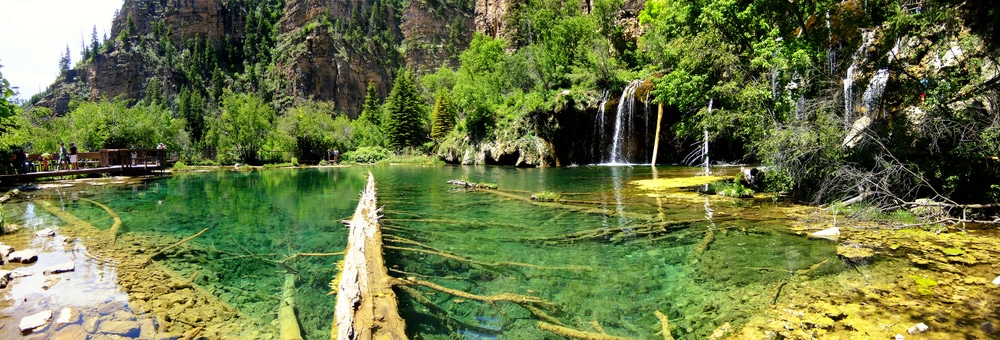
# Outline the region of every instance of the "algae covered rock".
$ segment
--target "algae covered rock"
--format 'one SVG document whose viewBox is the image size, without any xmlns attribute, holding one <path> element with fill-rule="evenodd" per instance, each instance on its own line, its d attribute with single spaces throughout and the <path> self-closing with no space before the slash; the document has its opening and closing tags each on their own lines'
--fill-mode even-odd
<svg viewBox="0 0 1000 340">
<path fill-rule="evenodd" d="M 859 245 L 845 244 L 841 244 L 836 247 L 838 256 L 853 264 L 861 264 L 868 263 L 874 255 L 874 253 L 871 249 Z"/>
</svg>

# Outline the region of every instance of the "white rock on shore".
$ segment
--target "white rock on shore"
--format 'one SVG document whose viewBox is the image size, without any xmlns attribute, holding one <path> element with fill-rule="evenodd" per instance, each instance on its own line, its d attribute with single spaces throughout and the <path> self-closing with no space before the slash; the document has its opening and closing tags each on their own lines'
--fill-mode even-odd
<svg viewBox="0 0 1000 340">
<path fill-rule="evenodd" d="M 19 324 L 19 329 L 21 333 L 27 333 L 47 325 L 51 319 L 52 315 L 52 311 L 44 311 L 22 318 Z"/>
<path fill-rule="evenodd" d="M 35 235 L 41 237 L 51 237 L 55 236 L 55 230 L 54 230 L 50 228 L 46 228 L 36 232 Z"/>
<path fill-rule="evenodd" d="M 16 251 L 9 254 L 7 259 L 11 262 L 30 263 L 37 261 L 37 252 L 31 248 L 26 250 Z"/>
<path fill-rule="evenodd" d="M 47 275 L 50 274 L 56 274 L 66 272 L 70 272 L 75 270 L 75 262 L 69 261 L 58 264 L 50 266 L 43 270 L 43 274 Z"/>
<path fill-rule="evenodd" d="M 1000 285 L 1000 276 L 999 276 L 993 280 L 992 283 L 995 285 Z"/>
</svg>

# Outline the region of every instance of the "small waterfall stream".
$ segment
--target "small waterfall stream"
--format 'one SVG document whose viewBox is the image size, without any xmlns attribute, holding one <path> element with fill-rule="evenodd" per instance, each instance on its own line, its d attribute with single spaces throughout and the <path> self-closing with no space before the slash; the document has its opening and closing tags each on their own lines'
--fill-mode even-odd
<svg viewBox="0 0 1000 340">
<path fill-rule="evenodd" d="M 879 102 L 884 92 L 885 88 L 890 76 L 890 73 L 887 67 L 883 67 L 875 72 L 869 82 L 868 86 L 863 94 L 862 103 L 865 109 L 864 113 L 867 115 L 871 115 L 875 113 L 878 108 Z M 891 64 L 899 52 L 902 40 L 898 38 L 894 46 L 887 55 L 888 60 L 887 64 Z"/>
<path fill-rule="evenodd" d="M 633 80 L 628 84 L 620 97 L 616 112 L 616 117 L 610 157 L 606 163 L 610 165 L 619 165 L 628 164 L 629 162 L 623 152 L 623 146 L 628 145 L 632 137 L 632 117 L 634 105 L 634 93 L 636 89 L 642 82 L 642 80 Z"/>
<path fill-rule="evenodd" d="M 870 31 L 862 30 L 862 42 L 857 51 L 851 57 L 852 62 L 848 69 L 843 82 L 844 86 L 845 104 L 845 110 L 844 114 L 845 122 L 845 130 L 850 130 L 853 119 L 853 85 L 855 78 L 855 73 L 856 69 L 866 58 L 866 51 L 870 45 L 874 38 L 874 31 Z"/>
</svg>

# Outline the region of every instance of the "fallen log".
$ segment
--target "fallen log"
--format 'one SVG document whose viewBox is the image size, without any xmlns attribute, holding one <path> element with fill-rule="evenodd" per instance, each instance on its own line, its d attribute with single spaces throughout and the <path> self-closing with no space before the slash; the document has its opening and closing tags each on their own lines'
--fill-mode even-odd
<svg viewBox="0 0 1000 340">
<path fill-rule="evenodd" d="M 370 172 L 368 180 L 352 219 L 348 224 L 350 229 L 347 248 L 338 281 L 336 277 L 330 286 L 337 288 L 337 298 L 334 321 L 331 339 L 347 340 L 360 339 L 405 339 L 405 322 L 399 314 L 396 295 L 392 288 L 393 280 L 388 274 L 382 254 L 383 250 L 381 230 L 380 230 L 374 177 Z"/>
<path fill-rule="evenodd" d="M 537 325 L 540 330 L 546 331 L 568 338 L 592 340 L 627 340 L 632 338 L 614 336 L 601 333 L 586 332 L 562 326 L 556 325 L 541 321 L 539 321 Z"/>
<path fill-rule="evenodd" d="M 105 205 L 90 199 L 84 198 L 78 198 L 81 200 L 90 203 L 99 207 L 106 211 L 113 220 L 113 224 L 110 230 L 111 238 L 111 243 L 114 244 L 116 240 L 118 231 L 122 225 L 122 221 L 118 214 L 111 209 Z"/>
<path fill-rule="evenodd" d="M 295 275 L 291 274 L 286 274 L 278 316 L 280 340 L 303 340 L 300 327 L 296 318 L 295 311 L 295 302 L 294 298 L 295 288 Z"/>
</svg>

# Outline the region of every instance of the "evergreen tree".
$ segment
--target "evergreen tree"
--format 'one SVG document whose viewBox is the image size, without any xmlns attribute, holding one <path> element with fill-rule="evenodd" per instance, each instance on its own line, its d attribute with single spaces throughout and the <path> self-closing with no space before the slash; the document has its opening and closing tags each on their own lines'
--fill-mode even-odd
<svg viewBox="0 0 1000 340">
<path fill-rule="evenodd" d="M 454 128 L 455 124 L 454 112 L 452 108 L 450 97 L 446 90 L 442 89 L 439 89 L 436 96 L 435 103 L 432 115 L 433 119 L 433 123 L 431 131 L 431 138 L 436 141 L 438 141 L 446 135 Z"/>
<path fill-rule="evenodd" d="M 187 128 L 193 141 L 197 143 L 202 140 L 205 130 L 204 111 L 204 99 L 200 92 L 196 90 L 190 90 L 185 87 L 179 95 L 180 101 L 178 112 L 180 116 L 186 120 Z"/>
<path fill-rule="evenodd" d="M 92 56 L 96 56 L 98 52 L 100 45 L 99 41 L 98 40 L 98 35 L 97 31 L 96 26 L 93 26 L 91 43 L 90 48 L 90 55 Z"/>
<path fill-rule="evenodd" d="M 70 67 L 70 51 L 68 45 L 66 47 L 65 53 L 61 55 L 59 62 L 59 65 L 60 75 L 64 75 L 65 74 L 69 71 Z"/>
<path fill-rule="evenodd" d="M 418 146 L 426 140 L 426 133 L 423 127 L 423 120 L 425 113 L 420 100 L 420 96 L 416 89 L 412 74 L 409 70 L 401 69 L 397 73 L 395 83 L 386 102 L 387 122 L 385 122 L 386 132 L 391 146 L 397 149 L 408 147 Z"/>
<path fill-rule="evenodd" d="M 379 100 L 377 90 L 373 81 L 369 81 L 366 91 L 365 100 L 362 110 L 358 118 L 359 121 L 365 121 L 379 127 L 381 126 L 381 117 Z"/>
</svg>

